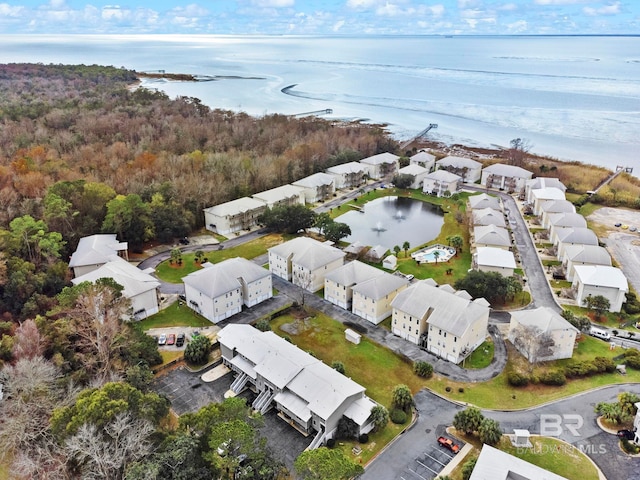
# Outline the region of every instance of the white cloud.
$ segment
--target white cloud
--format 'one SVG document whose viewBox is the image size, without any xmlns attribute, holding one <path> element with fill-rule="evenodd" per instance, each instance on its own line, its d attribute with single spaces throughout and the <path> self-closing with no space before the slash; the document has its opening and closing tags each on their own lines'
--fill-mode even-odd
<svg viewBox="0 0 640 480">
<path fill-rule="evenodd" d="M 481 6 L 483 1 L 479 0 L 458 0 L 458 8 L 461 9 L 468 9 Z"/>
<path fill-rule="evenodd" d="M 50 2 L 50 6 L 58 9 L 63 7 L 64 5 L 65 7 L 65 0 L 51 0 Z"/>
<path fill-rule="evenodd" d="M 347 0 L 347 7 L 351 8 L 360 9 L 365 9 L 378 6 L 382 3 L 385 3 L 378 0 Z"/>
<path fill-rule="evenodd" d="M 6 3 L 0 3 L 0 17 L 17 17 L 21 16 L 21 14 L 25 12 L 25 8 L 21 6 L 13 6 Z"/>
<path fill-rule="evenodd" d="M 257 7 L 262 8 L 276 8 L 289 7 L 294 6 L 296 0 L 252 0 L 251 4 Z"/>
<path fill-rule="evenodd" d="M 512 3 L 508 3 L 506 4 L 501 5 L 496 8 L 500 11 L 515 11 L 519 8 L 518 7 L 516 4 Z"/>
<path fill-rule="evenodd" d="M 526 20 L 520 20 L 506 25 L 507 31 L 511 33 L 518 33 L 525 32 L 527 31 L 529 26 Z"/>
<path fill-rule="evenodd" d="M 343 20 L 339 20 L 341 21 L 338 21 L 333 25 L 332 30 L 333 32 L 337 32 L 345 25 L 345 21 Z"/>
<path fill-rule="evenodd" d="M 615 15 L 621 12 L 620 6 L 620 2 L 615 2 L 615 3 L 600 7 L 601 8 L 585 7 L 583 9 L 583 14 L 590 16 L 611 15 Z"/>
<path fill-rule="evenodd" d="M 541 5 L 570 5 L 575 4 L 588 3 L 589 0 L 535 0 L 534 4 Z"/>
</svg>

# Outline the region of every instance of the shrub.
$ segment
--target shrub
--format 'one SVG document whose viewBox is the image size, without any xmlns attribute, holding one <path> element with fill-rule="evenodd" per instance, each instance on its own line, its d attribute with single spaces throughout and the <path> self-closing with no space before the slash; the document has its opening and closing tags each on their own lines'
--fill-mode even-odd
<svg viewBox="0 0 640 480">
<path fill-rule="evenodd" d="M 360 435 L 358 439 L 359 443 L 364 444 L 366 444 L 369 440 L 368 434 L 366 433 L 364 433 Z"/>
<path fill-rule="evenodd" d="M 413 372 L 417 375 L 424 378 L 430 378 L 433 374 L 434 369 L 432 365 L 425 361 L 419 360 L 413 363 Z"/>
<path fill-rule="evenodd" d="M 462 479 L 464 480 L 468 480 L 470 479 L 476 464 L 477 460 L 477 458 L 468 461 L 463 464 L 462 469 Z"/>
<path fill-rule="evenodd" d="M 255 325 L 255 327 L 259 330 L 263 332 L 270 331 L 271 327 L 269 321 L 270 320 L 264 319 L 258 321 Z"/>
<path fill-rule="evenodd" d="M 630 367 L 637 370 L 640 370 L 640 355 L 630 355 L 625 358 L 625 364 Z"/>
<path fill-rule="evenodd" d="M 339 361 L 333 361 L 331 365 L 332 368 L 340 373 L 344 375 L 346 371 L 345 367 L 343 363 Z"/>
<path fill-rule="evenodd" d="M 622 437 L 621 441 L 621 445 L 623 450 L 627 453 L 632 454 L 636 454 L 640 452 L 640 447 L 632 443 L 627 439 Z"/>
<path fill-rule="evenodd" d="M 184 356 L 187 362 L 197 365 L 202 365 L 206 363 L 211 349 L 211 341 L 206 335 L 199 335 L 186 345 Z"/>
<path fill-rule="evenodd" d="M 573 378 L 587 376 L 598 372 L 598 368 L 593 362 L 585 361 L 575 362 L 568 365 L 564 368 L 564 373 L 566 377 Z"/>
<path fill-rule="evenodd" d="M 459 387 L 458 390 L 459 393 L 464 393 L 464 389 L 463 387 Z"/>
<path fill-rule="evenodd" d="M 545 373 L 540 376 L 540 381 L 542 384 L 554 386 L 563 386 L 566 382 L 566 378 L 563 372 L 557 370 L 554 371 L 550 371 Z"/>
<path fill-rule="evenodd" d="M 451 392 L 451 387 L 447 386 L 445 389 L 446 392 Z"/>
<path fill-rule="evenodd" d="M 616 367 L 615 363 L 611 359 L 604 357 L 596 357 L 591 363 L 596 367 L 598 372 L 603 373 L 611 373 L 615 371 Z"/>
<path fill-rule="evenodd" d="M 401 409 L 397 409 L 397 408 L 392 410 L 390 415 L 391 421 L 395 424 L 399 424 L 401 425 L 406 423 L 407 419 L 407 414 Z"/>
<path fill-rule="evenodd" d="M 526 386 L 529 382 L 529 378 L 525 375 L 518 372 L 513 371 L 508 373 L 507 380 L 510 385 L 516 387 Z"/>
<path fill-rule="evenodd" d="M 333 448 L 335 446 L 336 440 L 333 438 L 331 438 L 327 440 L 326 445 L 329 448 Z"/>
</svg>

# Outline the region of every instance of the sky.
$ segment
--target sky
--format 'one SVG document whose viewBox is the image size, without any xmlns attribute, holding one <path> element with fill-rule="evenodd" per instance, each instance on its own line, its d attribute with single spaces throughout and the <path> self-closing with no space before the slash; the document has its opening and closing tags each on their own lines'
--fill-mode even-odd
<svg viewBox="0 0 640 480">
<path fill-rule="evenodd" d="M 174 0 L 116 0 L 0 0 L 0 34 L 263 34 L 286 35 L 352 35 L 356 34 L 397 35 L 428 35 L 577 34 L 640 34 L 640 0 L 198 0 L 194 2 Z"/>
</svg>

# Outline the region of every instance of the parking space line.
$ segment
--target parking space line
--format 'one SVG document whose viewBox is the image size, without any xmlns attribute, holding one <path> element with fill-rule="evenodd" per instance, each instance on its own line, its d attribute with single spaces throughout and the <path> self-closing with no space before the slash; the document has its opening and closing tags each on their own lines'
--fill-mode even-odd
<svg viewBox="0 0 640 480">
<path fill-rule="evenodd" d="M 416 460 L 416 462 L 428 470 L 432 472 L 433 472 L 436 476 L 439 472 L 432 469 L 425 464 L 418 460 Z M 440 463 L 439 461 L 438 463 Z"/>
<path fill-rule="evenodd" d="M 430 458 L 444 467 L 447 465 L 436 458 L 432 456 L 425 452 L 424 455 Z M 418 463 L 420 463 L 419 461 Z"/>
<path fill-rule="evenodd" d="M 425 477 L 424 477 L 413 470 L 411 468 L 407 467 L 408 470 L 412 473 L 424 480 L 430 480 Z"/>
</svg>

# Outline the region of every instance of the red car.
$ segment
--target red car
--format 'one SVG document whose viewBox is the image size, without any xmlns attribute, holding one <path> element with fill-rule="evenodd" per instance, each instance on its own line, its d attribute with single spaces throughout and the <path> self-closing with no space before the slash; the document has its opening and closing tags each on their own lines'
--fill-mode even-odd
<svg viewBox="0 0 640 480">
<path fill-rule="evenodd" d="M 442 436 L 438 438 L 438 443 L 439 445 L 448 449 L 453 453 L 456 454 L 458 453 L 460 449 L 459 445 L 455 444 L 452 440 Z"/>
<path fill-rule="evenodd" d="M 174 334 L 170 334 L 167 336 L 167 340 L 166 344 L 169 345 L 174 345 L 176 340 L 176 335 Z"/>
</svg>

